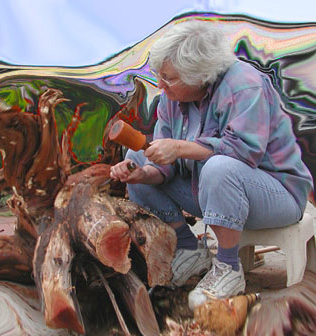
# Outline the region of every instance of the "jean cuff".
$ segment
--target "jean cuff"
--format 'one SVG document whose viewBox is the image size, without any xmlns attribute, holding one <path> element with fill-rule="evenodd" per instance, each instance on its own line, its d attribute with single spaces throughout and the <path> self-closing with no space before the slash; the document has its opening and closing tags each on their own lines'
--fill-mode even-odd
<svg viewBox="0 0 316 336">
<path fill-rule="evenodd" d="M 231 229 L 238 231 L 242 231 L 244 226 L 244 223 L 240 220 L 230 217 L 229 218 L 225 216 L 216 214 L 210 215 L 205 214 L 203 217 L 203 223 L 206 225 L 214 225 L 223 227 Z"/>
</svg>

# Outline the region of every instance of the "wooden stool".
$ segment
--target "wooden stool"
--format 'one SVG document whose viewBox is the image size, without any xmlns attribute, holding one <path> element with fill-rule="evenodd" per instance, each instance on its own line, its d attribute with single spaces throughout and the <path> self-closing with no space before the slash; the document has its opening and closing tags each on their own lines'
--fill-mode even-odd
<svg viewBox="0 0 316 336">
<path fill-rule="evenodd" d="M 285 253 L 287 274 L 287 287 L 295 284 L 301 281 L 305 272 L 305 268 L 316 272 L 316 253 L 313 221 L 313 217 L 309 214 L 305 213 L 301 221 L 295 224 L 282 228 L 255 230 L 244 230 L 242 233 L 239 245 L 239 254 L 245 273 L 254 268 L 254 246 L 258 245 L 267 246 L 277 246 Z M 307 262 L 307 255 L 309 260 Z"/>
</svg>

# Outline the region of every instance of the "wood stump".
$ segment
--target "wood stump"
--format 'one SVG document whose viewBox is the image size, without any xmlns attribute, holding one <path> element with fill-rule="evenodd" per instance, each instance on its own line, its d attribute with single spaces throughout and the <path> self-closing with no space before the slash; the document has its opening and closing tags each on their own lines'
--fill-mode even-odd
<svg viewBox="0 0 316 336">
<path fill-rule="evenodd" d="M 21 303 L 25 294 L 19 285 L 16 290 L 5 284 L 0 285 L 1 320 L 9 321 L 9 316 L 18 315 L 17 320 L 9 322 L 15 329 L 22 328 L 19 332 L 27 334 L 66 335 L 69 329 L 76 333 L 88 335 L 96 324 L 101 329 L 111 325 L 110 321 L 116 319 L 124 332 L 129 333 L 122 308 L 130 315 L 141 335 L 159 335 L 159 328 L 148 292 L 149 287 L 168 285 L 172 277 L 171 264 L 176 245 L 176 238 L 174 230 L 146 210 L 124 198 L 125 186 L 109 180 L 109 163 L 113 164 L 119 161 L 119 147 L 107 139 L 108 130 L 104 131 L 104 160 L 74 174 L 69 151 L 72 134 L 70 128 L 66 129 L 59 144 L 54 111 L 55 106 L 67 100 L 58 89 L 49 89 L 40 97 L 37 114 L 24 113 L 15 107 L 0 111 L 0 148 L 4 166 L 0 170 L 0 188 L 12 188 L 12 198 L 7 203 L 18 220 L 14 234 L 0 237 L 0 280 L 9 280 L 15 283 L 26 283 L 31 285 L 32 291 L 39 299 L 40 307 L 32 307 L 31 302 Z M 142 96 L 138 91 L 144 89 L 138 84 L 139 88 L 130 104 L 123 107 L 120 116 L 128 116 L 129 108 L 135 108 Z M 13 298 L 19 309 L 7 305 L 7 296 Z M 111 313 L 106 319 L 98 310 Z M 29 316 L 38 327 L 25 327 L 31 324 Z M 74 115 L 78 115 L 81 105 L 76 108 Z M 6 330 L 0 322 L 0 333 Z"/>
</svg>

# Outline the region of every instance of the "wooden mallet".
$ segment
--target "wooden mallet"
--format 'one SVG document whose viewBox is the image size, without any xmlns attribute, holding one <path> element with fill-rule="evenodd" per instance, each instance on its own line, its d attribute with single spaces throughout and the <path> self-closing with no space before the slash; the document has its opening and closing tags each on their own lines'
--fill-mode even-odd
<svg viewBox="0 0 316 336">
<path fill-rule="evenodd" d="M 146 136 L 139 131 L 135 130 L 132 126 L 121 120 L 117 120 L 112 126 L 109 133 L 109 139 L 121 145 L 131 149 L 135 151 L 143 150 L 147 149 L 150 145 L 146 140 Z"/>
</svg>

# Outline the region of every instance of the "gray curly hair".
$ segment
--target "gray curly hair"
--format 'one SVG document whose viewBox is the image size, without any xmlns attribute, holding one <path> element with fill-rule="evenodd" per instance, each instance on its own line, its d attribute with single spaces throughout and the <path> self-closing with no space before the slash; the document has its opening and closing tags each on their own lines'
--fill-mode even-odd
<svg viewBox="0 0 316 336">
<path fill-rule="evenodd" d="M 196 20 L 190 20 L 176 24 L 160 38 L 154 43 L 150 51 L 149 60 L 149 64 L 152 69 L 159 72 L 164 63 L 170 61 L 184 83 L 188 85 L 201 85 L 210 84 L 214 82 L 220 73 L 224 72 L 235 62 L 236 58 L 227 40 L 220 30 L 211 22 Z"/>
</svg>

